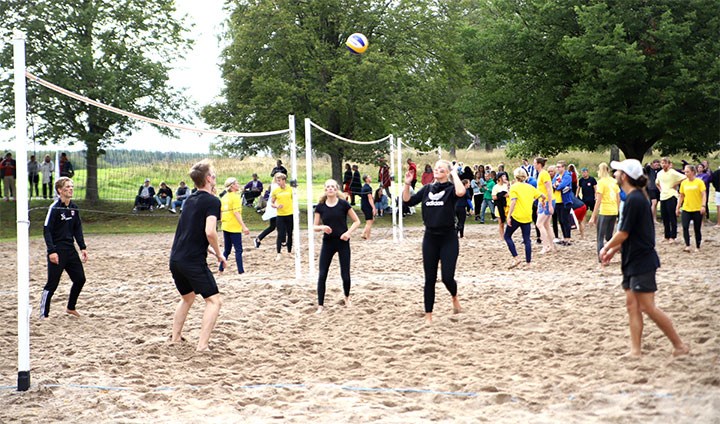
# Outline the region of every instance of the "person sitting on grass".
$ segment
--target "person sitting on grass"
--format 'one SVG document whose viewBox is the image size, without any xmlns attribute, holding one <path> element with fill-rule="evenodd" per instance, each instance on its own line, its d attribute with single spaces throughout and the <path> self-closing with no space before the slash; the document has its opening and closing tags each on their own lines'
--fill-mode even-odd
<svg viewBox="0 0 720 424">
<path fill-rule="evenodd" d="M 165 182 L 161 182 L 159 192 L 155 195 L 155 199 L 160 209 L 168 208 L 169 211 L 172 206 L 172 201 L 173 195 L 172 191 Z"/>
<path fill-rule="evenodd" d="M 140 209 L 147 209 L 151 211 L 153 210 L 153 204 L 155 196 L 155 189 L 150 184 L 150 179 L 146 178 L 143 185 L 141 185 L 138 191 L 135 201 L 133 212 L 137 212 L 139 208 Z"/>
</svg>

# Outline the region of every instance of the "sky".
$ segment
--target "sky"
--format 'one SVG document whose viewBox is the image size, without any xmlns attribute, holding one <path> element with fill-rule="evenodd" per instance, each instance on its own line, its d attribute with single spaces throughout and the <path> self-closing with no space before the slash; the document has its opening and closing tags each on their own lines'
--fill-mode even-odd
<svg viewBox="0 0 720 424">
<path fill-rule="evenodd" d="M 173 71 L 170 72 L 170 82 L 174 87 L 182 89 L 190 100 L 199 108 L 212 102 L 220 93 L 223 86 L 219 64 L 221 49 L 218 39 L 226 16 L 223 10 L 224 0 L 175 0 L 178 16 L 186 15 L 186 23 L 194 25 L 187 36 L 196 41 L 184 59 L 172 64 Z M 166 137 L 160 134 L 151 126 L 145 124 L 122 145 L 126 148 L 135 149 L 203 153 L 208 152 L 210 144 L 215 138 L 209 135 L 202 136 L 186 131 L 175 131 L 179 138 Z M 0 131 L 0 139 L 14 138 L 14 130 L 9 131 Z M 14 140 L 10 143 L 0 141 L 0 149 L 14 150 Z M 199 120 L 191 125 L 202 129 L 208 126 Z"/>
</svg>

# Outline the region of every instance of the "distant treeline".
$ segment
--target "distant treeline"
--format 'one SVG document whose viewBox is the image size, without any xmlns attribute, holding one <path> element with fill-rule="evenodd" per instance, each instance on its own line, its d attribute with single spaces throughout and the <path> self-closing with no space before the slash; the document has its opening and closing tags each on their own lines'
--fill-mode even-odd
<svg viewBox="0 0 720 424">
<path fill-rule="evenodd" d="M 119 149 L 114 149 L 112 150 L 106 150 L 98 159 L 98 167 L 102 168 L 106 166 L 117 167 L 136 166 L 140 164 L 167 163 L 178 163 L 195 161 L 211 156 L 207 154 L 200 153 L 163 152 Z M 67 155 L 75 170 L 86 169 L 86 151 L 67 151 Z M 32 155 L 36 155 L 36 160 L 43 162 L 45 154 L 50 154 L 51 160 L 56 161 L 56 151 L 36 150 L 28 152 L 28 158 Z"/>
</svg>

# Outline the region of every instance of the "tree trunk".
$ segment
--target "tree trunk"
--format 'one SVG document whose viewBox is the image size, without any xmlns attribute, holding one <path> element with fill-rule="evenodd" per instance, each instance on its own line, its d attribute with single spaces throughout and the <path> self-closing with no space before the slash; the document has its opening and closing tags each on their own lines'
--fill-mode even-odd
<svg viewBox="0 0 720 424">
<path fill-rule="evenodd" d="M 332 179 L 338 182 L 342 190 L 343 172 L 343 157 L 342 152 L 334 151 L 329 153 L 331 161 L 331 171 Z"/>
<path fill-rule="evenodd" d="M 614 145 L 611 146 L 610 155 L 610 161 L 619 161 L 620 156 L 619 155 L 619 150 L 618 146 Z"/>
<path fill-rule="evenodd" d="M 493 145 L 489 142 L 486 142 L 484 148 L 487 153 L 491 153 L 494 149 Z"/>
<path fill-rule="evenodd" d="M 454 145 L 450 147 L 449 151 L 449 155 L 452 159 L 456 159 L 456 148 Z"/>
<path fill-rule="evenodd" d="M 654 141 L 643 140 L 630 141 L 626 143 L 619 145 L 619 147 L 624 153 L 626 158 L 631 159 L 629 158 L 636 159 L 642 163 L 645 155 L 649 149 L 651 149 L 654 144 Z"/>
<path fill-rule="evenodd" d="M 86 157 L 86 193 L 85 200 L 93 202 L 99 200 L 98 183 L 98 169 L 97 167 L 99 150 L 98 149 L 98 143 L 95 141 L 86 141 L 85 143 L 87 148 Z"/>
</svg>

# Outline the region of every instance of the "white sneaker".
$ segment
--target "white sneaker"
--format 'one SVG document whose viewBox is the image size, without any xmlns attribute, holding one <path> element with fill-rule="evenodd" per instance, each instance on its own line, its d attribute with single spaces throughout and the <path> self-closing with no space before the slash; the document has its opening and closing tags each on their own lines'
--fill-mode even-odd
<svg viewBox="0 0 720 424">
<path fill-rule="evenodd" d="M 169 212 L 173 214 L 175 214 L 178 212 L 174 209 L 170 209 Z"/>
<path fill-rule="evenodd" d="M 159 209 L 164 209 L 165 207 L 165 205 L 161 204 L 159 207 Z"/>
</svg>

